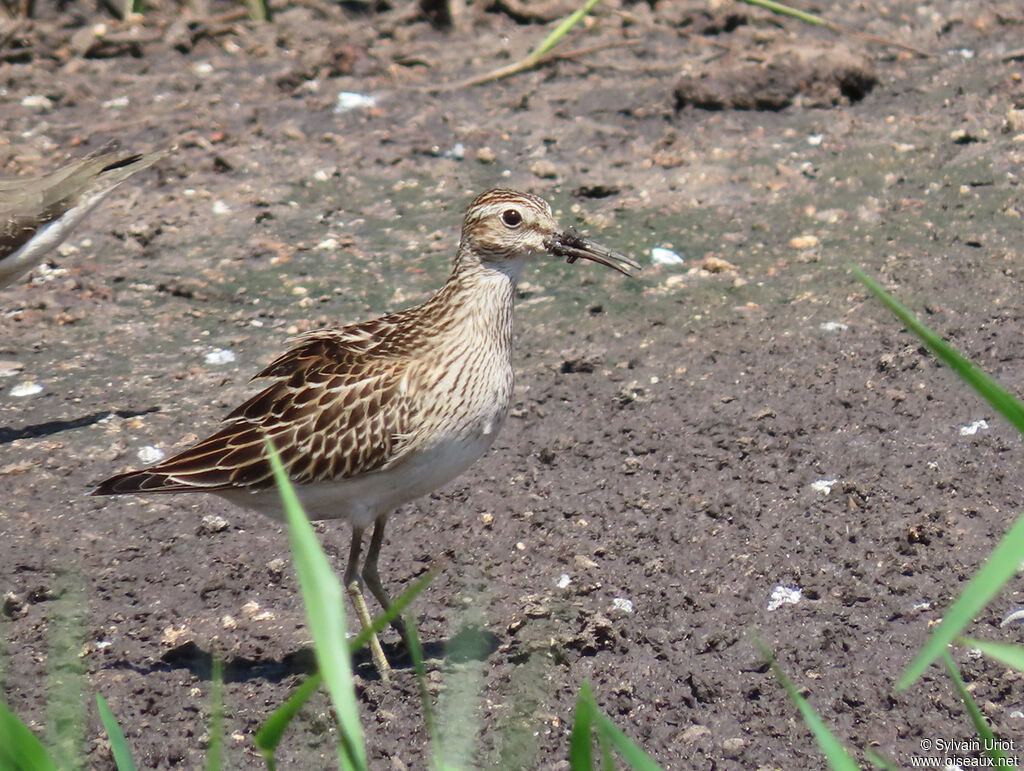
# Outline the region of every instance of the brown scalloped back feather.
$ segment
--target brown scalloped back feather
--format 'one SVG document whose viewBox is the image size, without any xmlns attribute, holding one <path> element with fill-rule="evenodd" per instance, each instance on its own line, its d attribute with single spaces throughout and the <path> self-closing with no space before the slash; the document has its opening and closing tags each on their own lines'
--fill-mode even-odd
<svg viewBox="0 0 1024 771">
<path fill-rule="evenodd" d="M 409 360 L 402 355 L 411 340 L 398 314 L 333 330 L 316 331 L 301 338 L 298 345 L 271 363 L 253 379 L 275 377 L 276 381 L 231 412 L 217 432 L 182 452 L 147 469 L 123 473 L 104 480 L 92 493 L 97 496 L 133 493 L 212 492 L 234 488 L 261 490 L 274 486 L 264 441 L 271 438 L 292 481 L 299 484 L 350 478 L 383 469 L 403 456 L 414 406 L 402 383 Z"/>
</svg>

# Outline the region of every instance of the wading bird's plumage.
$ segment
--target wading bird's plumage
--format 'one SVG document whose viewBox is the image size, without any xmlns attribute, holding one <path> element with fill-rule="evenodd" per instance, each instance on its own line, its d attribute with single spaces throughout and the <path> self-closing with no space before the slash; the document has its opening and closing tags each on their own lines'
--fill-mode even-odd
<svg viewBox="0 0 1024 771">
<path fill-rule="evenodd" d="M 390 602 L 380 583 L 376 564 L 387 514 L 401 504 L 432 491 L 458 475 L 489 448 L 505 418 L 512 398 L 512 313 L 515 285 L 525 261 L 538 254 L 595 261 L 629 275 L 640 267 L 634 262 L 557 225 L 547 202 L 535 196 L 508 190 L 492 190 L 477 197 L 468 208 L 452 273 L 445 285 L 424 304 L 368 321 L 310 333 L 253 378 L 271 381 L 264 389 L 229 414 L 215 434 L 148 469 L 123 473 L 101 482 L 93 494 L 210 492 L 282 520 L 283 514 L 263 442 L 271 438 L 311 519 L 344 518 L 353 525 L 353 539 L 346 579 L 359 610 L 358 585 L 363 578 L 385 608 Z M 374 523 L 374 533 L 363 569 L 357 569 L 363 530 Z M 380 653 L 378 667 L 387 667 Z"/>
<path fill-rule="evenodd" d="M 7 286 L 37 265 L 46 253 L 57 247 L 78 223 L 116 187 L 134 174 L 150 166 L 167 153 L 163 151 L 144 155 L 112 152 L 76 160 L 44 177 L 0 179 L 0 288 Z"/>
</svg>

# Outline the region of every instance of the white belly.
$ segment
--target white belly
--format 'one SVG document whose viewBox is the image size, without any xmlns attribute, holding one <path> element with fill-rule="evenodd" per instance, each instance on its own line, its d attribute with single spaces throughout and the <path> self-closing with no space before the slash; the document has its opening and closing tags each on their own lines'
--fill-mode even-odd
<svg viewBox="0 0 1024 771">
<path fill-rule="evenodd" d="M 478 435 L 471 439 L 446 439 L 425 450 L 413 453 L 394 467 L 355 478 L 298 485 L 294 488 L 307 515 L 312 520 L 344 518 L 355 527 L 367 528 L 377 517 L 438 488 L 460 475 L 490 447 L 500 427 L 500 422 L 488 433 Z M 240 489 L 216 492 L 222 497 L 238 505 L 255 510 L 280 521 L 285 519 L 278 492 L 275 488 L 254 493 Z"/>
</svg>

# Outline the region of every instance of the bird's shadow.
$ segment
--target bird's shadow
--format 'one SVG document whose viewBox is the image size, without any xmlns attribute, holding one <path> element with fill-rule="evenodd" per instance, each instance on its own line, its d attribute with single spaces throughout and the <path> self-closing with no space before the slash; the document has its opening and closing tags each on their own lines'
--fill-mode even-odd
<svg viewBox="0 0 1024 771">
<path fill-rule="evenodd" d="M 0 445 L 9 443 L 21 439 L 31 439 L 40 438 L 63 432 L 88 426 L 98 423 L 112 416 L 123 418 L 131 418 L 159 411 L 157 407 L 152 407 L 140 410 L 127 410 L 99 412 L 67 420 L 57 420 L 44 423 L 26 426 L 20 428 L 0 427 Z"/>
<path fill-rule="evenodd" d="M 222 661 L 222 678 L 225 683 L 242 683 L 259 680 L 277 683 L 293 675 L 311 675 L 317 671 L 314 648 L 303 648 L 284 656 L 279 660 L 262 660 L 241 656 Z M 484 661 L 499 648 L 499 638 L 489 631 L 469 626 L 450 638 L 421 644 L 423 659 L 458 663 L 470 661 Z M 202 648 L 192 640 L 166 652 L 157 663 L 146 666 L 133 665 L 126 662 L 120 665 L 144 675 L 185 669 L 201 680 L 211 680 L 215 655 Z M 373 663 L 368 648 L 364 647 L 353 655 L 353 670 L 365 680 L 379 680 L 380 676 Z M 412 659 L 403 643 L 382 645 L 388 661 L 395 670 L 413 669 Z"/>
</svg>

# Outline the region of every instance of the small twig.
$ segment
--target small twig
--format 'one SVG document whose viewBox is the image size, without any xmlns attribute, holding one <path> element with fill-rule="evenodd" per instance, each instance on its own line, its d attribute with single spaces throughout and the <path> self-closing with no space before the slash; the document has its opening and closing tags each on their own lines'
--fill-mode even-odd
<svg viewBox="0 0 1024 771">
<path fill-rule="evenodd" d="M 912 53 L 923 58 L 931 58 L 932 54 L 906 44 L 897 41 L 867 33 L 830 21 L 814 14 L 799 10 L 772 0 L 741 0 L 741 2 L 768 10 L 774 13 L 792 17 L 812 25 L 825 27 L 837 33 L 851 35 L 880 45 L 898 48 Z"/>
<path fill-rule="evenodd" d="M 550 52 L 533 60 L 527 64 L 525 59 L 482 75 L 473 77 L 456 83 L 415 89 L 434 93 L 442 91 L 447 91 L 479 85 L 516 74 L 525 70 L 541 66 L 554 61 L 573 58 L 599 51 L 614 48 L 634 46 L 640 44 L 641 40 L 619 41 L 591 46 L 566 52 Z"/>
<path fill-rule="evenodd" d="M 543 61 L 546 54 L 560 41 L 562 37 L 597 5 L 600 0 L 588 0 L 585 4 L 567 17 L 537 46 L 525 57 L 519 61 L 454 85 L 439 87 L 433 90 L 439 91 L 448 90 L 482 84 L 510 76 L 533 68 Z"/>
</svg>

